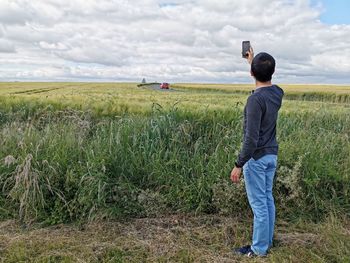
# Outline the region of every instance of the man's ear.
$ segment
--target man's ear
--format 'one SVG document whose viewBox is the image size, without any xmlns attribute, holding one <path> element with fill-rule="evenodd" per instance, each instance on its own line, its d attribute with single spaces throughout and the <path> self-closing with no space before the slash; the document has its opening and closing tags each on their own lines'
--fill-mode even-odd
<svg viewBox="0 0 350 263">
<path fill-rule="evenodd" d="M 254 76 L 254 75 L 251 69 L 250 73 L 253 78 Z"/>
</svg>

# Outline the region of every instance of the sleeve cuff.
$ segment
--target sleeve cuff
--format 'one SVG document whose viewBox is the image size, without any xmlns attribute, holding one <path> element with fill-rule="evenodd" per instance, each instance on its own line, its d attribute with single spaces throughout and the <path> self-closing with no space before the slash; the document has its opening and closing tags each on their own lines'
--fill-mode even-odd
<svg viewBox="0 0 350 263">
<path fill-rule="evenodd" d="M 244 166 L 242 165 L 237 162 L 235 162 L 235 166 L 238 168 L 242 168 Z"/>
</svg>

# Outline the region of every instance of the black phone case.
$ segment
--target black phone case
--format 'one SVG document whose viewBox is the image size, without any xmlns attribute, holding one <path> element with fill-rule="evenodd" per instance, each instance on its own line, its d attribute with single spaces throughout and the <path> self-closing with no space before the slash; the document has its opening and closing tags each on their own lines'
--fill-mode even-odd
<svg viewBox="0 0 350 263">
<path fill-rule="evenodd" d="M 250 41 L 243 41 L 242 44 L 242 57 L 245 58 L 247 57 L 246 53 L 250 50 Z"/>
</svg>

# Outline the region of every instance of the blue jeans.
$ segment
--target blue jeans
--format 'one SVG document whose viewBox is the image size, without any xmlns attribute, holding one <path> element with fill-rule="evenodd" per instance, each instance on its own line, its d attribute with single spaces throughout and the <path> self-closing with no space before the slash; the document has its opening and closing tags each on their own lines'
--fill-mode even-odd
<svg viewBox="0 0 350 263">
<path fill-rule="evenodd" d="M 257 160 L 251 159 L 244 165 L 243 169 L 245 184 L 248 200 L 254 214 L 253 233 L 253 238 L 251 247 L 255 254 L 262 255 L 266 255 L 267 251 L 272 245 L 275 221 L 275 210 L 274 199 L 272 193 L 273 183 L 277 162 L 277 155 L 268 154 Z"/>
</svg>

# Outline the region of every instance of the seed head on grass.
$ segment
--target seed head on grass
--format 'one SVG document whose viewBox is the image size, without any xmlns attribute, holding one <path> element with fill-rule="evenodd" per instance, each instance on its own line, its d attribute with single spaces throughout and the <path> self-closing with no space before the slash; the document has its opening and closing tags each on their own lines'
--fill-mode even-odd
<svg viewBox="0 0 350 263">
<path fill-rule="evenodd" d="M 45 203 L 40 181 L 40 173 L 32 166 L 33 158 L 33 154 L 28 154 L 24 160 L 23 163 L 18 165 L 12 176 L 14 180 L 14 184 L 12 188 L 9 193 L 9 196 L 15 201 L 19 202 L 19 216 L 20 220 L 24 222 L 28 222 L 36 218 L 38 212 L 37 207 L 39 206 L 43 207 Z"/>
<path fill-rule="evenodd" d="M 14 156 L 10 155 L 9 155 L 5 157 L 4 160 L 4 165 L 8 167 L 9 167 L 17 162 L 16 158 Z"/>
</svg>

